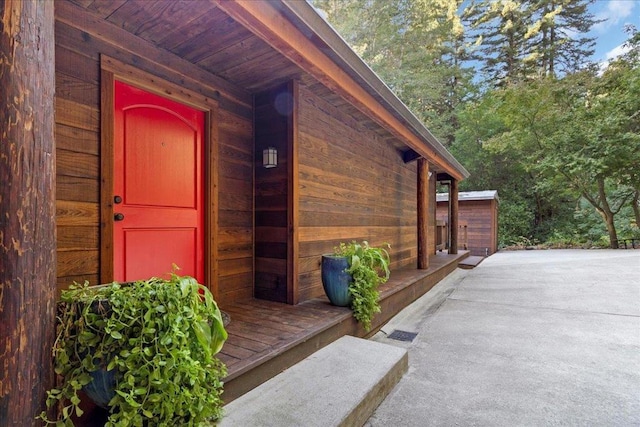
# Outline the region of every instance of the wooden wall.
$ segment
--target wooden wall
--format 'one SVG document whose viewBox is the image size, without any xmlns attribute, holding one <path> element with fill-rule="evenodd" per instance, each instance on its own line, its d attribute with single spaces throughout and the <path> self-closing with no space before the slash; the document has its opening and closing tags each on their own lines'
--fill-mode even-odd
<svg viewBox="0 0 640 427">
<path fill-rule="evenodd" d="M 484 256 L 494 254 L 497 250 L 497 220 L 498 214 L 497 203 L 495 199 L 489 200 L 459 200 L 459 221 L 467 223 L 467 233 L 468 247 L 471 256 Z M 437 202 L 437 218 L 446 221 L 447 217 L 448 202 Z"/>
<path fill-rule="evenodd" d="M 300 301 L 323 295 L 320 274 L 321 254 L 331 252 L 340 241 L 367 240 L 370 244 L 377 245 L 387 242 L 391 244 L 392 269 L 417 265 L 417 171 L 415 162 L 405 164 L 401 156 L 392 145 L 384 141 L 374 132 L 361 126 L 355 118 L 345 115 L 301 84 L 299 91 L 298 146 L 299 154 L 299 285 Z"/>
<path fill-rule="evenodd" d="M 255 118 L 255 151 L 256 155 L 255 182 L 255 297 L 280 302 L 287 302 L 289 280 L 287 273 L 289 235 L 288 231 L 289 199 L 289 168 L 290 156 L 289 151 L 293 130 L 293 98 L 292 81 L 254 96 Z M 277 149 L 279 163 L 273 168 L 264 168 L 262 164 L 262 151 L 269 146 Z"/>
<path fill-rule="evenodd" d="M 121 29 L 86 14 L 73 5 L 65 2 L 56 2 L 56 114 L 57 198 L 56 202 L 58 259 L 58 289 L 65 288 L 74 281 L 89 280 L 93 285 L 99 282 L 100 212 L 100 55 L 104 54 L 158 77 L 219 101 L 218 140 L 210 143 L 217 144 L 218 184 L 218 234 L 212 237 L 216 241 L 218 257 L 213 273 L 218 282 L 218 300 L 222 304 L 253 295 L 253 160 L 252 100 L 250 95 L 237 88 L 221 83 L 220 79 L 165 51 L 158 50 L 152 45 Z"/>
</svg>

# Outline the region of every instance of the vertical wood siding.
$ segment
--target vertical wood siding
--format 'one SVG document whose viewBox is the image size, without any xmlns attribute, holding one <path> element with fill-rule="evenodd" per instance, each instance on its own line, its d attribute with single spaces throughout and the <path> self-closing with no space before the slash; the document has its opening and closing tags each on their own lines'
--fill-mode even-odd
<svg viewBox="0 0 640 427">
<path fill-rule="evenodd" d="M 137 46 L 129 43 L 124 50 L 120 45 L 120 39 L 131 40 L 131 35 L 113 26 L 100 38 L 81 30 L 83 23 L 90 22 L 91 18 L 76 11 L 74 16 L 65 15 L 70 9 L 63 7 L 57 9 L 55 30 L 56 48 L 56 114 L 57 194 L 56 207 L 58 242 L 58 289 L 64 289 L 72 282 L 88 280 L 94 285 L 99 281 L 100 195 L 100 64 L 100 54 L 105 54 L 166 80 L 213 97 L 219 96 L 218 137 L 218 168 L 219 186 L 218 204 L 219 214 L 218 235 L 213 237 L 218 243 L 218 299 L 221 304 L 253 296 L 253 138 L 251 98 L 239 100 L 237 93 L 227 95 L 223 88 L 215 87 L 213 75 L 210 82 L 203 71 L 198 72 L 200 81 L 194 81 L 192 77 L 186 78 L 181 69 L 174 70 L 159 66 L 154 61 L 169 54 L 165 51 L 149 49 L 149 45 L 142 42 Z M 187 70 L 192 65 L 177 57 L 172 57 L 172 63 Z M 78 28 L 71 22 L 79 22 Z"/>
<path fill-rule="evenodd" d="M 290 160 L 288 149 L 292 130 L 292 89 L 288 83 L 254 96 L 255 120 L 255 150 L 256 154 L 255 193 L 255 297 L 280 302 L 287 302 L 288 280 L 287 273 L 288 251 L 288 201 L 290 197 L 288 184 L 289 180 L 288 168 Z M 262 166 L 262 151 L 269 146 L 277 149 L 278 157 L 277 167 L 266 169 Z"/>
<path fill-rule="evenodd" d="M 299 228 L 300 250 L 299 282 L 300 302 L 323 294 L 320 276 L 320 265 L 321 255 L 332 251 L 341 241 L 366 240 L 373 245 L 380 245 L 385 242 L 390 243 L 392 268 L 417 265 L 417 174 L 415 162 L 405 164 L 400 153 L 371 130 L 361 127 L 355 118 L 345 115 L 303 86 L 300 86 L 299 111 Z"/>
</svg>

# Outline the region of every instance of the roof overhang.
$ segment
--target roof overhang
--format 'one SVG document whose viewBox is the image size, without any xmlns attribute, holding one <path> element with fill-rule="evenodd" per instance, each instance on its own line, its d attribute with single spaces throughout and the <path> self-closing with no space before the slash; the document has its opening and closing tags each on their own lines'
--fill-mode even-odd
<svg viewBox="0 0 640 427">
<path fill-rule="evenodd" d="M 445 172 L 457 180 L 467 178 L 469 173 L 428 130 L 424 125 L 347 44 L 307 1 L 274 0 L 270 2 L 217 0 L 210 0 L 232 17 L 258 36 L 291 61 L 329 88 L 339 94 L 398 138 L 406 142 L 407 151 L 414 151 L 411 155 L 404 155 L 405 159 L 423 157 L 436 166 L 438 170 Z"/>
</svg>

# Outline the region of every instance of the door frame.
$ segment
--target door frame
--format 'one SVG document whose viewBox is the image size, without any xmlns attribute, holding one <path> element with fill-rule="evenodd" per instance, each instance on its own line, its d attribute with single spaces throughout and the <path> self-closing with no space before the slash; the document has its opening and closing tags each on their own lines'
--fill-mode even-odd
<svg viewBox="0 0 640 427">
<path fill-rule="evenodd" d="M 218 298 L 218 257 L 217 250 L 218 218 L 218 102 L 214 99 L 180 86 L 105 55 L 101 55 L 100 61 L 101 73 L 101 124 L 100 215 L 101 221 L 100 244 L 100 283 L 108 283 L 114 281 L 114 247 L 113 243 L 114 187 L 114 151 L 115 123 L 114 119 L 115 81 L 117 80 L 204 112 L 205 117 L 203 141 L 204 159 L 202 166 L 204 199 L 203 207 L 204 223 L 203 255 L 204 259 L 204 285 L 208 287 L 216 298 Z"/>
</svg>

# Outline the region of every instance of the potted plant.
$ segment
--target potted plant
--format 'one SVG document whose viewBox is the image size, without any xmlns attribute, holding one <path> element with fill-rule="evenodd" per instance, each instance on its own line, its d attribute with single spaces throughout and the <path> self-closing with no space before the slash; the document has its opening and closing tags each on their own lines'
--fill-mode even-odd
<svg viewBox="0 0 640 427">
<path fill-rule="evenodd" d="M 58 309 L 58 330 L 53 350 L 55 369 L 61 380 L 61 385 L 48 392 L 47 407 L 59 405 L 59 419 L 51 420 L 44 411 L 39 418 L 49 424 L 72 426 L 72 417 L 81 415 L 79 391 L 83 390 L 109 411 L 107 426 L 196 426 L 220 418 L 223 404 L 221 396 L 226 367 L 215 355 L 220 351 L 227 336 L 220 311 L 209 290 L 190 277 L 174 275 L 167 280 L 157 278 L 129 283 L 119 283 L 90 287 L 86 281 L 83 285 L 74 284 L 62 293 Z"/>
<path fill-rule="evenodd" d="M 350 306 L 356 319 L 360 322 L 368 332 L 371 327 L 371 321 L 375 313 L 380 312 L 378 285 L 386 282 L 390 276 L 388 251 L 383 247 L 371 247 L 366 240 L 361 243 L 353 241 L 349 243 L 341 243 L 335 249 L 333 254 L 322 255 L 322 277 L 323 287 L 331 303 L 340 306 Z M 388 244 L 384 245 L 389 248 Z"/>
</svg>

